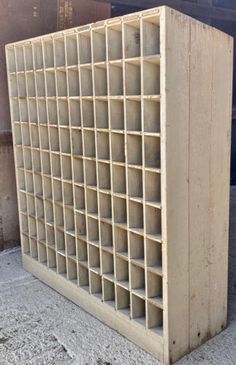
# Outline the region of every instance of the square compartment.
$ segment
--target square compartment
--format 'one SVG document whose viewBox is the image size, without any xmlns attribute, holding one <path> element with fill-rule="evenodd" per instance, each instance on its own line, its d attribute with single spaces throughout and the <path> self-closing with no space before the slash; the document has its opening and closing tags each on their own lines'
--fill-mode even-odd
<svg viewBox="0 0 236 365">
<path fill-rule="evenodd" d="M 57 127 L 50 127 L 49 130 L 50 143 L 50 147 L 51 151 L 58 151 L 59 153 L 59 132 Z"/>
<path fill-rule="evenodd" d="M 49 150 L 49 141 L 48 128 L 49 127 L 40 125 L 39 128 L 40 143 L 41 149 L 48 150 Z M 35 138 L 34 136 L 35 142 L 35 147 L 37 147 L 39 143 L 38 142 L 38 127 L 34 127 L 35 129 Z M 33 139 L 33 133 L 32 135 L 32 141 Z M 31 132 L 33 129 L 32 127 Z"/>
<path fill-rule="evenodd" d="M 50 248 L 48 248 L 48 266 L 51 270 L 52 269 L 56 270 L 57 265 L 56 262 L 56 254 L 54 249 Z"/>
<path fill-rule="evenodd" d="M 125 139 L 123 134 L 113 133 L 111 135 L 112 159 L 112 161 L 117 162 L 125 162 Z"/>
<path fill-rule="evenodd" d="M 143 55 L 146 56 L 155 55 L 159 55 L 160 51 L 160 29 L 159 24 L 160 20 L 158 16 L 154 16 L 152 17 L 144 18 L 142 26 L 143 32 Z"/>
<path fill-rule="evenodd" d="M 101 193 L 99 194 L 100 210 L 100 217 L 103 218 L 111 218 L 112 216 L 111 196 L 107 194 Z"/>
<path fill-rule="evenodd" d="M 95 218 L 88 217 L 88 239 L 91 243 L 92 242 L 99 244 L 99 233 L 98 220 L 94 219 Z"/>
<path fill-rule="evenodd" d="M 114 274 L 114 264 L 113 255 L 107 252 L 103 251 L 102 254 L 102 273 L 105 274 Z"/>
<path fill-rule="evenodd" d="M 56 95 L 56 86 L 55 71 L 46 71 L 46 85 L 47 97 L 55 97 Z"/>
<path fill-rule="evenodd" d="M 114 306 L 115 300 L 115 287 L 114 283 L 110 281 L 103 278 L 103 298 L 104 302 L 105 302 L 110 305 Z"/>
<path fill-rule="evenodd" d="M 143 228 L 143 205 L 139 203 L 131 201 L 129 201 L 129 228 L 139 229 L 137 230 L 139 230 Z"/>
<path fill-rule="evenodd" d="M 91 271 L 90 272 L 90 286 L 91 294 L 93 294 L 101 298 L 102 288 L 101 276 Z"/>
<path fill-rule="evenodd" d="M 152 235 L 160 235 L 161 233 L 161 211 L 158 209 L 152 207 L 146 206 L 146 233 Z"/>
<path fill-rule="evenodd" d="M 64 181 L 63 186 L 63 194 L 64 200 L 63 200 L 65 205 L 73 206 L 73 191 L 72 184 L 68 183 L 65 183 Z"/>
<path fill-rule="evenodd" d="M 122 287 L 121 288 L 118 284 L 117 286 L 117 310 L 121 311 L 124 314 L 129 316 L 130 314 L 130 292 Z"/>
<path fill-rule="evenodd" d="M 38 119 L 37 112 L 37 105 L 35 100 L 28 100 L 29 114 L 29 122 L 32 123 L 37 123 Z"/>
<path fill-rule="evenodd" d="M 45 220 L 46 222 L 52 224 L 54 221 L 54 214 L 53 205 L 51 201 L 47 200 L 45 200 L 45 215 L 46 213 Z"/>
<path fill-rule="evenodd" d="M 118 96 L 123 95 L 124 91 L 123 86 L 123 66 L 121 62 L 120 63 L 113 65 L 115 64 L 110 64 L 109 67 L 109 85 L 110 95 L 113 96 Z"/>
<path fill-rule="evenodd" d="M 154 271 L 155 270 L 159 272 L 162 272 L 162 248 L 160 243 L 147 239 L 146 242 L 146 261 L 147 267 L 151 267 Z"/>
<path fill-rule="evenodd" d="M 110 190 L 110 164 L 99 162 L 98 165 L 98 184 L 100 189 L 105 190 Z"/>
<path fill-rule="evenodd" d="M 101 62 L 106 61 L 106 43 L 105 28 L 100 28 L 102 29 L 97 29 L 93 30 L 92 34 L 93 42 L 93 62 Z"/>
<path fill-rule="evenodd" d="M 93 268 L 96 269 L 99 273 L 100 269 L 100 257 L 99 248 L 89 244 L 88 246 L 89 250 L 89 262 L 90 268 Z"/>
<path fill-rule="evenodd" d="M 73 166 L 74 182 L 77 183 L 84 183 L 84 179 L 83 164 L 83 160 L 81 159 L 73 158 Z"/>
<path fill-rule="evenodd" d="M 124 26 L 125 52 L 125 58 L 139 57 L 140 55 L 140 24 L 139 20 L 135 20 L 137 21 L 130 22 L 125 24 Z"/>
<path fill-rule="evenodd" d="M 126 224 L 127 222 L 126 204 L 126 200 L 121 198 L 115 197 L 114 196 L 113 200 L 114 222 L 117 223 Z"/>
<path fill-rule="evenodd" d="M 45 79 L 44 72 L 41 71 L 37 71 L 35 75 L 36 75 L 36 91 L 37 97 L 45 97 L 46 94 L 45 89 Z"/>
<path fill-rule="evenodd" d="M 57 105 L 56 101 L 52 100 L 48 100 L 48 120 L 49 124 L 53 125 L 57 125 L 58 123 Z"/>
<path fill-rule="evenodd" d="M 62 175 L 64 180 L 72 180 L 72 172 L 71 161 L 71 157 L 64 156 L 60 157 L 62 158 Z"/>
<path fill-rule="evenodd" d="M 132 63 L 128 62 L 125 64 L 126 82 L 126 95 L 135 96 L 137 96 L 141 94 L 141 72 L 140 65 L 139 61 Z"/>
<path fill-rule="evenodd" d="M 128 193 L 129 197 L 140 198 L 144 197 L 143 196 L 143 181 L 142 176 L 143 178 L 143 173 L 141 169 L 131 168 L 129 166 L 128 171 Z"/>
<path fill-rule="evenodd" d="M 148 321 L 147 319 L 148 324 L 148 328 L 155 331 L 161 335 L 162 335 L 163 327 L 163 310 L 150 303 L 148 303 Z"/>
<path fill-rule="evenodd" d="M 33 65 L 33 48 L 31 44 L 27 44 L 29 45 L 25 45 L 24 48 L 25 64 L 25 70 L 33 70 L 34 66 Z"/>
<path fill-rule="evenodd" d="M 44 67 L 43 60 L 43 56 L 42 43 L 39 39 L 39 41 L 33 43 L 32 46 L 33 44 L 34 61 L 34 65 L 35 69 L 42 69 Z"/>
<path fill-rule="evenodd" d="M 65 46 L 64 37 L 59 38 L 55 39 L 54 38 L 54 42 L 55 60 L 55 67 L 65 66 Z"/>
<path fill-rule="evenodd" d="M 77 235 L 81 236 L 85 236 L 86 234 L 86 220 L 85 215 L 80 213 L 76 212 L 76 229 Z"/>
<path fill-rule="evenodd" d="M 140 136 L 132 135 L 128 135 L 127 138 L 127 160 L 128 164 L 141 166 L 142 164 L 142 137 Z"/>
<path fill-rule="evenodd" d="M 51 174 L 51 170 L 50 155 L 48 152 L 42 151 L 41 153 L 42 169 L 43 174 L 49 174 L 47 175 Z"/>
<path fill-rule="evenodd" d="M 143 64 L 143 89 L 144 95 L 159 95 L 160 93 L 160 67 L 159 63 L 151 62 L 151 60 L 147 62 L 145 61 Z"/>
<path fill-rule="evenodd" d="M 93 103 L 92 101 L 84 100 L 82 102 L 82 123 L 83 127 L 87 127 L 92 128 L 94 127 L 94 116 Z"/>
<path fill-rule="evenodd" d="M 60 178 L 61 176 L 61 171 L 60 156 L 56 154 L 53 154 L 52 152 L 51 156 L 51 160 L 52 174 L 53 177 L 57 177 Z"/>
<path fill-rule="evenodd" d="M 127 261 L 122 258 L 117 256 L 116 259 L 116 280 L 119 282 L 124 282 L 123 285 L 125 285 L 127 288 L 128 290 L 129 282 L 129 266 L 128 261 Z"/>
<path fill-rule="evenodd" d="M 154 133 L 160 133 L 160 103 L 155 101 L 144 100 L 144 130 L 145 132 Z"/>
<path fill-rule="evenodd" d="M 124 105 L 123 101 L 119 100 L 120 101 L 112 100 L 110 102 L 110 128 L 116 130 L 124 130 Z"/>
<path fill-rule="evenodd" d="M 87 213 L 93 214 L 97 214 L 98 212 L 97 194 L 97 192 L 93 190 L 89 189 L 87 189 L 87 205 L 86 203 L 87 209 Z"/>
<path fill-rule="evenodd" d="M 66 277 L 67 275 L 66 258 L 65 256 L 60 254 L 59 252 L 57 255 L 58 270 L 58 274 L 63 275 L 61 276 Z"/>
<path fill-rule="evenodd" d="M 67 66 L 76 65 L 78 64 L 78 60 L 77 41 L 77 36 L 76 34 L 72 34 L 65 37 L 66 45 L 66 54 Z"/>
<path fill-rule="evenodd" d="M 127 130 L 130 131 L 140 131 L 142 130 L 141 121 L 142 112 L 141 109 L 141 102 L 139 101 L 127 100 L 126 105 L 126 116 Z"/>
<path fill-rule="evenodd" d="M 70 140 L 70 130 L 66 128 L 60 128 L 60 149 L 61 153 L 66 153 L 70 154 L 71 153 Z"/>
<path fill-rule="evenodd" d="M 85 267 L 81 265 L 79 265 L 79 286 L 87 290 L 88 290 L 89 282 L 89 278 L 88 269 Z"/>
<path fill-rule="evenodd" d="M 38 119 L 39 123 L 41 123 L 46 124 L 47 122 L 47 114 L 46 101 L 44 100 L 38 100 Z"/>
<path fill-rule="evenodd" d="M 138 235 L 131 232 L 128 234 L 130 235 L 129 240 L 130 238 L 130 258 L 138 260 L 139 262 L 144 264 L 144 239 L 143 237 Z"/>
<path fill-rule="evenodd" d="M 122 25 L 120 24 L 118 24 L 107 28 L 108 44 L 108 60 L 118 60 L 123 58 L 122 47 Z"/>
<path fill-rule="evenodd" d="M 78 258 L 79 262 L 83 262 L 85 263 L 86 261 L 86 264 L 88 260 L 87 243 L 85 241 L 78 239 L 77 240 L 77 246 Z"/>
<path fill-rule="evenodd" d="M 68 102 L 66 101 L 59 100 L 58 103 L 58 108 L 59 116 L 58 114 L 59 124 L 62 125 L 69 125 L 69 119 L 68 106 Z"/>
<path fill-rule="evenodd" d="M 69 100 L 70 116 L 70 120 L 72 127 L 80 127 L 81 125 L 81 119 L 80 102 L 77 100 Z"/>
<path fill-rule="evenodd" d="M 68 82 L 69 92 L 69 96 L 78 96 L 80 95 L 79 78 L 79 74 L 77 69 L 68 69 Z"/>
<path fill-rule="evenodd" d="M 99 66 L 94 67 L 94 80 L 95 92 L 95 96 L 106 96 L 108 92 L 107 91 L 107 70 L 105 65 L 97 67 Z"/>
<path fill-rule="evenodd" d="M 132 297 L 132 318 L 142 325 L 145 326 L 145 300 L 133 294 Z"/>
<path fill-rule="evenodd" d="M 161 199 L 161 178 L 160 174 L 155 173 L 147 171 L 145 173 L 145 190 L 146 190 L 145 194 L 145 198 L 147 202 L 154 203 L 160 203 Z"/>
<path fill-rule="evenodd" d="M 100 221 L 100 227 L 101 245 L 103 246 L 112 247 L 113 245 L 113 240 L 112 225 L 109 224 L 104 222 Z"/>
<path fill-rule="evenodd" d="M 160 168 L 160 138 L 158 137 L 148 137 L 146 136 L 144 140 L 145 154 L 145 166 L 151 168 Z"/>
<path fill-rule="evenodd" d="M 44 199 L 52 199 L 52 185 L 51 178 L 49 177 L 44 177 L 43 180 L 43 191 Z"/>
<path fill-rule="evenodd" d="M 75 229 L 75 222 L 74 211 L 72 209 L 64 208 L 65 225 L 65 230 L 68 232 L 74 233 Z"/>
<path fill-rule="evenodd" d="M 33 72 L 28 72 L 27 74 L 26 72 L 27 88 L 27 96 L 30 97 L 34 97 L 36 96 L 36 92 L 35 77 Z"/>
<path fill-rule="evenodd" d="M 53 41 L 50 39 L 45 39 L 47 40 L 43 40 L 43 44 L 44 56 L 45 66 L 46 68 L 50 68 L 54 67 L 54 56 L 53 45 Z"/>
<path fill-rule="evenodd" d="M 85 166 L 86 180 L 86 184 L 89 186 L 95 187 L 97 186 L 96 169 L 96 163 L 93 161 L 88 160 L 86 161 L 85 162 Z"/>
<path fill-rule="evenodd" d="M 122 194 L 126 194 L 126 172 L 125 167 L 113 164 L 112 166 L 113 180 L 113 192 L 115 193 Z"/>
<path fill-rule="evenodd" d="M 74 187 L 75 195 L 75 209 L 84 210 L 85 208 L 85 197 L 84 188 L 76 186 Z"/>
<path fill-rule="evenodd" d="M 54 179 L 52 180 L 53 182 L 53 200 L 57 202 L 61 202 L 61 203 L 63 202 L 62 191 L 62 182 L 59 180 Z"/>
<path fill-rule="evenodd" d="M 29 120 L 28 112 L 27 101 L 23 99 L 19 99 L 19 103 L 20 117 L 20 122 L 28 122 Z"/>
<path fill-rule="evenodd" d="M 118 227 L 114 227 L 115 246 L 115 250 L 117 253 L 124 254 L 124 256 L 128 257 L 128 242 L 127 231 L 122 229 Z"/>
<path fill-rule="evenodd" d="M 55 224 L 58 227 L 63 227 L 64 229 L 64 225 L 63 208 L 61 206 L 55 204 L 54 207 Z"/>
<path fill-rule="evenodd" d="M 66 249 L 67 255 L 72 257 L 75 258 L 76 258 L 76 241 L 75 237 L 72 236 L 68 234 L 66 236 Z"/>
<path fill-rule="evenodd" d="M 68 280 L 72 281 L 73 283 L 77 285 L 78 276 L 77 271 L 77 264 L 73 259 L 72 261 L 69 257 L 67 263 L 67 270 Z"/>
<path fill-rule="evenodd" d="M 149 271 L 147 273 L 147 294 L 148 298 L 152 298 L 154 301 L 154 298 L 158 301 L 162 302 L 162 277 L 153 273 Z"/>
<path fill-rule="evenodd" d="M 55 239 L 56 244 L 56 248 L 58 251 L 65 252 L 65 236 L 63 231 L 57 229 L 55 232 L 55 236 L 56 240 Z"/>
<path fill-rule="evenodd" d="M 97 100 L 95 101 L 96 113 L 96 128 L 108 129 L 108 102 L 106 101 Z"/>
<path fill-rule="evenodd" d="M 84 155 L 87 157 L 95 157 L 96 154 L 95 149 L 95 135 L 94 131 L 86 130 L 84 130 Z"/>
<path fill-rule="evenodd" d="M 90 33 L 89 31 L 87 32 L 79 33 L 79 49 L 80 63 L 83 64 L 91 63 L 91 40 Z"/>
<path fill-rule="evenodd" d="M 109 133 L 105 132 L 97 132 L 97 158 L 103 160 L 108 160 L 110 159 L 110 155 L 109 138 Z"/>
<path fill-rule="evenodd" d="M 81 90 L 82 96 L 91 96 L 93 95 L 93 91 L 92 74 L 92 70 L 90 66 L 85 66 L 87 67 L 81 67 L 80 70 L 81 86 Z"/>
</svg>

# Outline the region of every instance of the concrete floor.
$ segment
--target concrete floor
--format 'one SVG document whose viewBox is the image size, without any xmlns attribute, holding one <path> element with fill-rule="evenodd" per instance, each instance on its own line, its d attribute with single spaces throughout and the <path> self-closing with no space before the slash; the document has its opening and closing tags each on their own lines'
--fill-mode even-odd
<svg viewBox="0 0 236 365">
<path fill-rule="evenodd" d="M 137 365 L 159 365 L 159 362 L 123 337 L 36 279 L 30 274 L 24 271 L 22 267 L 20 250 L 18 248 L 0 253 L 0 365 L 67 365 L 71 364 L 86 365 L 124 365 L 128 364 Z M 229 290 L 229 324 L 227 329 L 192 353 L 176 363 L 178 365 L 236 365 L 236 359 L 236 188 L 233 187 L 231 197 L 231 212 Z"/>
</svg>

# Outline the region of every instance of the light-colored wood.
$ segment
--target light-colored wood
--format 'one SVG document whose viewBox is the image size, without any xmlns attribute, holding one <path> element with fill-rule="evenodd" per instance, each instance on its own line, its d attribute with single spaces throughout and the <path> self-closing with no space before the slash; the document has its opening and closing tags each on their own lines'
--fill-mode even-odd
<svg viewBox="0 0 236 365">
<path fill-rule="evenodd" d="M 170 364 L 224 328 L 226 323 L 230 129 L 230 115 L 232 72 L 232 46 L 230 37 L 169 8 L 162 7 L 6 46 L 11 110 L 23 258 L 24 267 L 58 291 L 153 354 L 160 360 Z"/>
</svg>

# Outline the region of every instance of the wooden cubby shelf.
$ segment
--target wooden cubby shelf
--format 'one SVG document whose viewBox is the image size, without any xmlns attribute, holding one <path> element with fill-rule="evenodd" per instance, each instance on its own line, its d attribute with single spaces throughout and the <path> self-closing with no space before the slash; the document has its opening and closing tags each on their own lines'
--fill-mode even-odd
<svg viewBox="0 0 236 365">
<path fill-rule="evenodd" d="M 228 36 L 167 7 L 161 7 L 8 45 L 6 50 L 13 136 L 23 261 L 24 267 L 52 287 L 154 355 L 166 364 L 170 364 L 223 329 L 226 325 L 227 289 L 227 259 L 230 111 L 232 71 L 232 43 Z"/>
</svg>

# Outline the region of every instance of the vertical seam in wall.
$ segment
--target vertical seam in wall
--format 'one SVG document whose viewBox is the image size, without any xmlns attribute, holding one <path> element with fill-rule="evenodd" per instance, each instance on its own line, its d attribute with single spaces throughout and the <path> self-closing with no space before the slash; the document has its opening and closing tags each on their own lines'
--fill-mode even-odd
<svg viewBox="0 0 236 365">
<path fill-rule="evenodd" d="M 189 89 L 189 101 L 188 105 L 189 111 L 189 115 L 188 136 L 188 220 L 187 224 L 188 236 L 188 348 L 190 352 L 190 293 L 190 242 L 190 193 L 190 135 L 191 117 L 191 113 L 190 115 L 191 110 L 190 106 L 191 100 L 191 96 L 190 98 L 191 92 L 191 86 L 190 88 L 191 80 L 191 76 L 190 78 L 191 72 L 191 22 L 189 25 L 189 60 L 188 69 Z"/>
</svg>

